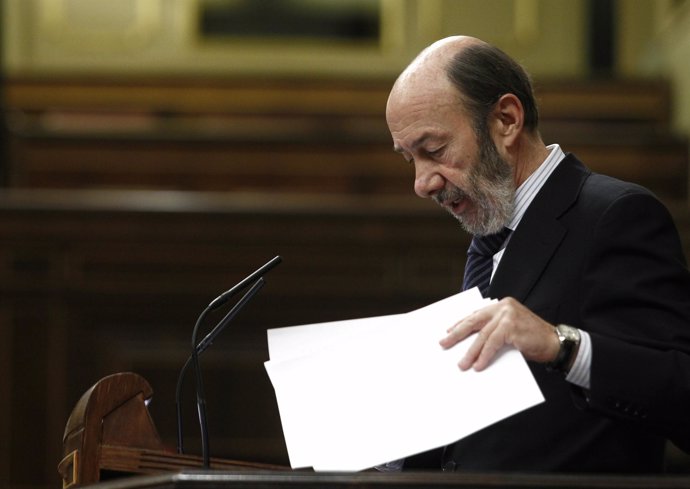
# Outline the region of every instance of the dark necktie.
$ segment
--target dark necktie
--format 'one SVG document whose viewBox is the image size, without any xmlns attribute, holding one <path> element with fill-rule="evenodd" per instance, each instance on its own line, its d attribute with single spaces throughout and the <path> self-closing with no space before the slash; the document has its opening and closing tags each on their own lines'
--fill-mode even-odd
<svg viewBox="0 0 690 489">
<path fill-rule="evenodd" d="M 463 290 L 467 290 L 473 287 L 478 286 L 483 296 L 486 297 L 489 288 L 489 284 L 493 266 L 493 255 L 499 251 L 511 232 L 510 228 L 503 228 L 503 230 L 495 234 L 480 237 L 476 235 L 473 239 L 468 250 L 467 259 L 464 276 Z"/>
</svg>

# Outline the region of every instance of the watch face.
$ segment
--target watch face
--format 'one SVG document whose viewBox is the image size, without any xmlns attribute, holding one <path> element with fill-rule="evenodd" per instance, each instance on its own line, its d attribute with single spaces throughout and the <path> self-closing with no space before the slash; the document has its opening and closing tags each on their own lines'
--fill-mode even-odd
<svg viewBox="0 0 690 489">
<path fill-rule="evenodd" d="M 572 360 L 572 357 L 578 348 L 580 340 L 580 333 L 578 329 L 564 324 L 560 324 L 556 328 L 560 345 L 560 349 L 557 358 L 546 367 L 556 371 L 567 372 Z"/>
<path fill-rule="evenodd" d="M 567 326 L 560 326 L 559 329 L 560 332 L 563 336 L 565 341 L 578 342 L 580 338 L 579 331 L 575 328 Z"/>
</svg>

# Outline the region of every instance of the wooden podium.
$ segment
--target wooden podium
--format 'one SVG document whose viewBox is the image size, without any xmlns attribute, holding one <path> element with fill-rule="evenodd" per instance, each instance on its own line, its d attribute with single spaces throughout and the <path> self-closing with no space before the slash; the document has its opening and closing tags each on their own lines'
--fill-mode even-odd
<svg viewBox="0 0 690 489">
<path fill-rule="evenodd" d="M 175 450 L 163 445 L 145 403 L 152 395 L 152 387 L 141 377 L 133 373 L 120 373 L 103 378 L 87 391 L 78 402 L 68 419 L 63 439 L 63 458 L 58 467 L 65 488 L 94 484 L 105 489 L 308 489 L 440 489 L 444 488 L 469 489 L 492 488 L 515 489 L 686 489 L 690 487 L 690 476 L 634 476 L 563 474 L 469 473 L 415 472 L 382 473 L 375 471 L 352 473 L 316 473 L 312 471 L 293 471 L 285 467 L 211 458 L 211 470 L 202 470 L 202 457 L 177 454 Z M 117 476 L 139 474 L 134 478 Z"/>
<path fill-rule="evenodd" d="M 572 474 L 479 473 L 411 472 L 383 473 L 373 471 L 354 473 L 318 473 L 302 471 L 200 471 L 184 470 L 180 472 L 123 478 L 98 484 L 92 489 L 688 489 L 690 480 L 686 477 L 650 476 L 620 476 Z"/>
<path fill-rule="evenodd" d="M 101 379 L 84 394 L 74 408 L 67 422 L 63 438 L 63 457 L 57 468 L 63 482 L 63 489 L 96 483 L 103 479 L 120 475 L 165 473 L 204 467 L 200 456 L 178 454 L 176 450 L 163 444 L 146 405 L 147 401 L 152 397 L 153 391 L 147 381 L 135 373 L 119 373 Z M 277 466 L 211 458 L 210 463 L 211 468 L 229 470 L 273 470 L 286 468 Z"/>
</svg>

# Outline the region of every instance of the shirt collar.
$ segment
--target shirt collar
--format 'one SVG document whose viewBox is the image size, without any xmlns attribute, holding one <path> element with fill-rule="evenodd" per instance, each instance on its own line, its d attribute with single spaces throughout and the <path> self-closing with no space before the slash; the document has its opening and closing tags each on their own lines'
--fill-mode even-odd
<svg viewBox="0 0 690 489">
<path fill-rule="evenodd" d="M 518 187 L 516 191 L 512 216 L 507 226 L 510 230 L 515 230 L 525 213 L 527 209 L 553 171 L 557 168 L 558 164 L 565 158 L 565 154 L 558 144 L 548 145 L 549 154 L 539 167 Z"/>
</svg>

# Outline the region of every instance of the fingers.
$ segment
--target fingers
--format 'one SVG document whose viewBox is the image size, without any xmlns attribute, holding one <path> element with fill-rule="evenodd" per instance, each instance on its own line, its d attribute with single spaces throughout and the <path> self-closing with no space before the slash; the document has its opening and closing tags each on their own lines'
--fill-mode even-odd
<svg viewBox="0 0 690 489">
<path fill-rule="evenodd" d="M 448 335 L 439 341 L 440 345 L 444 348 L 449 348 L 466 338 L 473 333 L 481 330 L 484 326 L 485 316 L 479 313 L 484 310 L 482 309 L 471 314 L 447 330 Z"/>
<path fill-rule="evenodd" d="M 545 362 L 554 357 L 558 348 L 557 339 L 553 333 L 554 327 L 537 316 L 524 306 L 513 299 L 507 298 L 496 304 L 485 307 L 460 321 L 448 330 L 448 335 L 439 341 L 443 348 L 450 348 L 474 333 L 478 333 L 458 365 L 463 370 L 473 369 L 479 372 L 487 367 L 505 345 L 513 345 L 529 360 Z"/>
<path fill-rule="evenodd" d="M 503 345 L 503 340 L 496 333 L 498 322 L 492 308 L 489 306 L 471 314 L 447 330 L 448 335 L 439 342 L 443 348 L 450 348 L 474 333 L 478 333 L 472 344 L 459 364 L 462 371 L 474 367 L 476 371 L 485 368 Z"/>
<path fill-rule="evenodd" d="M 500 350 L 506 343 L 502 330 L 499 326 L 498 322 L 495 318 L 488 322 L 484 328 L 477 335 L 474 341 L 459 364 L 462 371 L 472 368 L 476 371 L 480 371 L 486 368 Z"/>
</svg>

